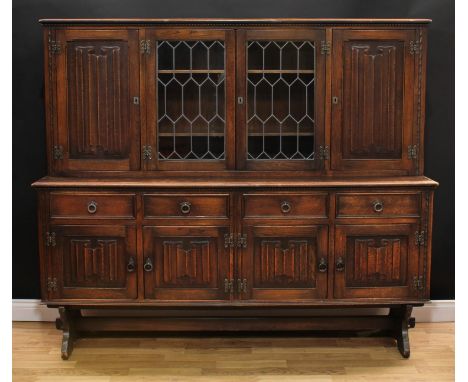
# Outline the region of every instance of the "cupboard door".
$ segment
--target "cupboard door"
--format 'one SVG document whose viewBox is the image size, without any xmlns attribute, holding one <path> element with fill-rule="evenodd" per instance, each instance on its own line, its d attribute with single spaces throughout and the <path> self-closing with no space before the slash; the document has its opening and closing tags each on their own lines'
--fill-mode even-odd
<svg viewBox="0 0 468 382">
<path fill-rule="evenodd" d="M 146 40 L 149 45 L 149 53 L 145 54 L 146 66 L 146 120 L 147 128 L 143 159 L 148 169 L 157 170 L 197 170 L 234 169 L 235 140 L 234 121 L 235 34 L 233 30 L 154 29 L 146 31 Z"/>
<path fill-rule="evenodd" d="M 51 231 L 55 233 L 55 245 L 50 247 L 53 271 L 56 284 L 55 290 L 50 291 L 50 299 L 135 299 L 137 295 L 136 226 L 68 225 L 51 227 Z"/>
<path fill-rule="evenodd" d="M 390 225 L 337 225 L 335 233 L 335 281 L 334 298 L 400 298 L 417 297 L 417 291 L 413 286 L 413 278 L 418 276 L 419 247 L 415 244 L 415 233 L 418 227 L 414 224 L 394 224 Z"/>
<path fill-rule="evenodd" d="M 139 104 L 139 65 L 138 30 L 67 30 L 57 30 L 57 39 L 61 45 L 61 51 L 55 56 L 57 91 L 57 126 L 54 139 L 55 145 L 63 151 L 54 162 L 57 171 L 62 172 L 77 170 L 138 170 L 140 165 Z"/>
<path fill-rule="evenodd" d="M 326 298 L 327 292 L 328 242 L 328 227 L 324 225 L 315 226 L 246 226 L 247 236 L 246 247 L 241 249 L 238 266 L 239 271 L 235 278 L 237 290 L 240 298 L 257 300 L 284 301 Z"/>
<path fill-rule="evenodd" d="M 325 30 L 241 30 L 237 32 L 237 124 L 238 135 L 237 154 L 238 168 L 256 170 L 286 170 L 323 169 L 323 160 L 319 153 L 324 147 L 325 67 L 326 57 L 321 51 L 321 45 L 325 39 Z"/>
<path fill-rule="evenodd" d="M 408 158 L 408 146 L 412 144 L 413 109 L 415 80 L 415 61 L 410 49 L 410 43 L 415 37 L 414 30 L 334 30 L 333 35 L 332 115 L 331 162 L 333 170 L 380 171 L 391 170 L 399 174 L 412 174 L 414 170 L 413 160 Z"/>
<path fill-rule="evenodd" d="M 228 227 L 182 226 L 161 227 L 147 226 L 143 228 L 144 244 L 144 267 L 145 298 L 150 299 L 179 301 L 208 300 L 224 300 L 230 298 L 230 291 L 225 289 L 225 279 L 230 280 L 230 253 L 224 244 L 224 236 L 228 231 Z"/>
</svg>

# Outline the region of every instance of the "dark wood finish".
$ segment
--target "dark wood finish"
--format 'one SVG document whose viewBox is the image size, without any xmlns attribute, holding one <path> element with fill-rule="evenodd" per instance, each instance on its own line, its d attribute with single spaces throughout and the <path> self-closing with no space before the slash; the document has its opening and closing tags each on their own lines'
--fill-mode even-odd
<svg viewBox="0 0 468 382">
<path fill-rule="evenodd" d="M 408 157 L 408 146 L 413 144 L 413 97 L 416 84 L 414 77 L 415 60 L 414 55 L 410 53 L 410 41 L 415 39 L 415 30 L 336 30 L 333 35 L 334 58 L 333 71 L 332 97 L 338 97 L 333 106 L 332 119 L 332 169 L 337 170 L 399 170 L 403 174 L 414 174 L 414 161 Z"/>
<path fill-rule="evenodd" d="M 277 300 L 282 301 L 316 299 L 325 298 L 327 294 L 328 240 L 327 226 L 274 226 L 262 225 L 254 226 L 246 225 L 243 230 L 247 235 L 247 247 L 242 249 L 236 277 L 239 298 L 257 300 Z M 244 279 L 247 284 L 245 291 L 240 284 Z M 320 266 L 325 268 L 323 272 L 319 271 Z"/>
<path fill-rule="evenodd" d="M 326 218 L 328 215 L 328 194 L 324 193 L 253 193 L 253 194 L 243 194 L 243 216 L 246 218 L 256 218 L 269 217 L 284 218 L 321 217 Z"/>
<path fill-rule="evenodd" d="M 143 230 L 144 246 L 143 251 L 145 263 L 150 260 L 154 267 L 150 270 L 145 267 L 145 298 L 161 300 L 222 300 L 230 298 L 230 292 L 224 290 L 224 279 L 230 279 L 229 250 L 224 247 L 224 235 L 229 231 L 224 227 L 198 227 L 194 226 L 174 227 L 154 227 L 144 226 Z"/>
<path fill-rule="evenodd" d="M 416 217 L 420 216 L 421 197 L 420 193 L 347 193 L 345 194 L 337 194 L 337 198 L 336 217 Z"/>
<path fill-rule="evenodd" d="M 418 227 L 413 224 L 395 224 L 391 225 L 337 225 L 335 232 L 335 276 L 334 297 L 339 298 L 360 298 L 365 297 L 402 298 L 415 296 L 417 291 L 413 284 L 413 278 L 418 276 L 418 267 L 419 249 L 415 242 L 415 235 Z M 341 269 L 339 263 L 342 259 Z"/>
<path fill-rule="evenodd" d="M 135 218 L 135 194 L 113 193 L 88 193 L 66 192 L 50 192 L 50 214 L 51 218 L 93 218 L 110 218 L 131 219 Z"/>
<path fill-rule="evenodd" d="M 53 274 L 57 281 L 57 286 L 49 292 L 49 299 L 84 299 L 88 298 L 109 299 L 127 299 L 136 298 L 137 291 L 136 286 L 136 275 L 137 263 L 133 271 L 129 271 L 127 267 L 131 258 L 136 261 L 136 231 L 135 226 L 77 225 L 66 225 L 62 226 L 51 226 L 51 230 L 56 233 L 56 244 L 50 247 L 49 254 L 52 260 Z"/>
<path fill-rule="evenodd" d="M 139 84 L 139 73 L 138 35 L 137 30 L 114 30 L 100 31 L 78 30 L 60 30 L 55 33 L 60 46 L 60 54 L 53 55 L 55 60 L 57 99 L 57 128 L 55 144 L 63 148 L 63 159 L 55 161 L 57 173 L 77 170 L 136 170 L 140 169 L 139 144 L 139 106 L 132 103 L 133 97 L 140 97 Z"/>
<path fill-rule="evenodd" d="M 159 194 L 146 194 L 143 196 L 144 210 L 144 218 L 178 218 L 182 217 L 187 218 L 227 218 L 229 215 L 229 194 L 176 194 L 172 193 L 168 194 L 161 193 Z"/>
<path fill-rule="evenodd" d="M 383 330 L 395 338 L 403 358 L 409 356 L 408 327 L 414 326 L 411 307 L 424 305 L 430 295 L 430 282 L 433 196 L 438 183 L 424 176 L 424 103 L 427 44 L 427 19 L 289 19 L 72 19 L 40 20 L 44 24 L 46 125 L 48 176 L 32 184 L 38 189 L 38 214 L 42 300 L 50 307 L 60 307 L 59 328 L 63 330 L 62 357 L 68 359 L 77 333 L 92 331 L 163 331 L 316 330 Z M 178 143 L 200 145 L 204 130 L 158 130 L 160 114 L 186 118 L 185 126 L 208 116 L 200 111 L 217 102 L 190 93 L 186 110 L 178 93 L 163 101 L 158 98 L 158 81 L 163 75 L 166 87 L 171 76 L 179 80 L 212 77 L 224 83 L 224 129 L 224 134 L 217 123 L 209 133 L 214 140 L 224 138 L 225 159 L 205 160 L 168 160 L 164 153 Z M 305 61 L 294 67 L 284 61 L 262 67 L 248 64 L 247 41 L 312 41 L 315 64 Z M 224 68 L 199 64 L 208 57 L 184 54 L 184 64 L 157 66 L 165 54 L 157 51 L 157 41 L 217 41 L 224 42 Z M 272 104 L 266 96 L 248 98 L 247 78 L 277 79 L 314 77 L 314 95 L 292 97 L 283 85 L 272 90 Z M 339 317 L 311 317 L 307 309 L 352 308 L 391 307 L 389 316 Z M 288 157 L 283 160 L 247 159 L 249 133 L 253 144 Z M 113 308 L 155 310 L 159 317 L 114 317 Z M 293 114 L 313 119 L 314 128 L 291 129 L 284 116 Z M 247 126 L 249 102 L 255 98 L 262 118 L 261 125 Z M 298 154 L 314 152 L 312 161 L 291 153 L 292 137 L 306 145 Z M 93 317 L 80 315 L 80 309 L 108 310 L 109 317 Z M 278 136 L 285 137 L 285 146 L 275 147 Z M 158 148 L 159 138 L 166 140 L 165 148 Z M 267 124 L 268 115 L 276 121 Z"/>
</svg>

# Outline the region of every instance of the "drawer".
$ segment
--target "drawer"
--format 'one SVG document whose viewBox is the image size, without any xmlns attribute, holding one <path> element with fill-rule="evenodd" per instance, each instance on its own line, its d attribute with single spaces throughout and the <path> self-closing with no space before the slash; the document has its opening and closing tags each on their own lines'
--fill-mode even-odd
<svg viewBox="0 0 468 382">
<path fill-rule="evenodd" d="M 148 194 L 144 195 L 144 214 L 145 218 L 227 218 L 229 215 L 229 194 L 172 194 Z"/>
<path fill-rule="evenodd" d="M 328 194 L 324 193 L 284 193 L 279 194 L 269 193 L 257 193 L 253 194 L 243 194 L 244 204 L 244 217 L 249 218 L 257 218 L 270 217 L 279 218 L 302 217 L 327 217 L 328 205 Z"/>
<path fill-rule="evenodd" d="M 347 193 L 345 194 L 337 194 L 336 213 L 336 217 L 411 217 L 420 215 L 420 193 Z"/>
<path fill-rule="evenodd" d="M 60 218 L 123 218 L 121 219 L 135 218 L 135 194 L 96 193 L 81 193 L 59 192 L 50 192 L 50 216 Z"/>
</svg>

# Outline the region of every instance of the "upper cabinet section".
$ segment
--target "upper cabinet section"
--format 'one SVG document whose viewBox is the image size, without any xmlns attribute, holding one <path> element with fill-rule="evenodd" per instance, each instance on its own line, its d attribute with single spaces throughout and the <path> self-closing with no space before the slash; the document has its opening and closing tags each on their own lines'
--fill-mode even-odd
<svg viewBox="0 0 468 382">
<path fill-rule="evenodd" d="M 295 171 L 301 176 L 361 176 L 423 175 L 423 146 L 426 39 L 425 20 L 368 21 L 364 20 L 342 21 L 269 20 L 257 21 L 157 21 L 88 22 L 76 20 L 67 25 L 62 21 L 48 21 L 45 31 L 46 53 L 46 103 L 50 171 L 55 175 L 169 173 L 240 171 L 284 172 Z"/>
<path fill-rule="evenodd" d="M 415 30 L 334 30 L 333 35 L 332 115 L 331 156 L 331 166 L 333 170 L 376 171 L 394 171 L 414 173 L 415 162 L 412 157 L 413 143 L 414 110 L 415 90 L 417 83 L 415 76 Z"/>
<path fill-rule="evenodd" d="M 55 129 L 52 133 L 54 144 L 53 152 L 55 168 L 61 172 L 73 171 L 126 170 L 136 170 L 140 169 L 139 146 L 139 75 L 138 30 L 57 30 L 55 37 L 58 49 L 52 52 L 56 69 L 51 74 L 56 78 L 56 86 L 53 90 L 56 104 L 56 114 L 51 115 Z"/>
</svg>

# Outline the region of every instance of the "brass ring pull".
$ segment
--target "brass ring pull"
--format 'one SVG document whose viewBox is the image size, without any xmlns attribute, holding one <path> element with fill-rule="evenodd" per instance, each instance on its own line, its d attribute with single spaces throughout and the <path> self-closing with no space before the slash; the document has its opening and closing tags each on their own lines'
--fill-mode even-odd
<svg viewBox="0 0 468 382">
<path fill-rule="evenodd" d="M 318 267 L 319 272 L 323 272 L 322 273 L 326 272 L 328 267 L 327 262 L 325 258 L 321 258 L 319 262 Z"/>
<path fill-rule="evenodd" d="M 179 203 L 180 207 L 180 211 L 184 214 L 186 214 L 190 213 L 191 207 L 191 203 L 186 201 Z"/>
<path fill-rule="evenodd" d="M 132 255 L 132 257 L 130 257 L 127 265 L 127 271 L 130 273 L 135 271 L 136 267 L 135 259 Z"/>
<path fill-rule="evenodd" d="M 376 200 L 372 202 L 373 208 L 374 211 L 378 213 L 382 212 L 384 207 L 384 203 L 383 202 L 379 200 Z"/>
<path fill-rule="evenodd" d="M 336 263 L 336 271 L 339 272 L 343 272 L 345 268 L 345 265 L 343 257 L 342 258 L 341 256 L 337 258 Z"/>
<path fill-rule="evenodd" d="M 144 265 L 144 270 L 147 272 L 151 272 L 153 269 L 153 265 L 152 261 L 150 257 L 146 258 Z"/>
<path fill-rule="evenodd" d="M 281 211 L 283 213 L 288 213 L 290 212 L 292 207 L 290 202 L 286 201 L 282 201 L 280 205 Z"/>
<path fill-rule="evenodd" d="M 97 209 L 97 202 L 93 201 L 92 201 L 88 203 L 87 208 L 88 213 L 92 214 L 96 213 Z"/>
</svg>

